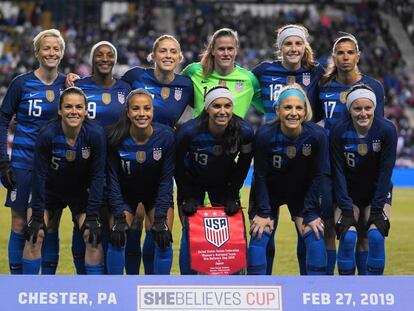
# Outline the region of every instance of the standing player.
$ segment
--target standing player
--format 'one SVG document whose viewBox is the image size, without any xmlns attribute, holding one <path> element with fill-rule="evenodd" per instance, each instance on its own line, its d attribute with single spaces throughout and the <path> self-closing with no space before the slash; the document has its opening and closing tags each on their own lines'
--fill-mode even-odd
<svg viewBox="0 0 414 311">
<path fill-rule="evenodd" d="M 256 204 L 250 211 L 251 225 L 251 237 L 248 253 L 248 274 L 266 274 L 266 248 L 273 225 L 273 220 L 281 205 L 287 204 L 299 238 L 303 239 L 306 246 L 306 274 L 325 274 L 327 262 L 326 250 L 323 238 L 324 224 L 321 218 L 320 197 L 319 189 L 321 185 L 324 174 L 329 173 L 329 157 L 327 136 L 321 127 L 311 122 L 306 122 L 312 120 L 312 111 L 305 93 L 298 84 L 287 85 L 282 89 L 277 100 L 274 105 L 277 116 L 276 120 L 259 128 L 255 140 L 254 168 Z"/>
<path fill-rule="evenodd" d="M 340 210 L 336 224 L 337 235 L 340 239 L 338 253 L 338 273 L 347 275 L 355 273 L 355 251 L 357 236 L 360 241 L 359 250 L 368 251 L 365 271 L 369 274 L 379 275 L 383 274 L 385 263 L 385 238 L 388 234 L 390 226 L 389 218 L 392 195 L 392 187 L 391 178 L 396 156 L 397 133 L 393 124 L 384 118 L 375 115 L 378 95 L 368 85 L 354 85 L 346 96 L 346 107 L 351 115 L 331 128 L 330 140 L 331 156 L 334 175 L 334 185 L 336 200 Z"/>
<path fill-rule="evenodd" d="M 332 52 L 332 60 L 328 66 L 327 71 L 320 81 L 319 94 L 319 101 L 316 112 L 320 114 L 316 116 L 316 121 L 323 120 L 324 126 L 328 132 L 334 123 L 344 116 L 348 116 L 348 112 L 346 108 L 346 94 L 352 86 L 363 83 L 371 87 L 376 95 L 377 102 L 377 106 L 375 110 L 375 116 L 384 116 L 384 90 L 382 84 L 378 81 L 368 76 L 362 74 L 358 69 L 358 64 L 360 57 L 360 52 L 357 40 L 352 34 L 345 34 L 336 39 L 333 45 Z"/>
<path fill-rule="evenodd" d="M 208 91 L 205 98 L 205 109 L 198 118 L 186 122 L 177 133 L 177 149 L 176 182 L 182 197 L 179 208 L 184 215 L 192 215 L 203 202 L 206 191 L 213 205 L 223 206 L 227 215 L 234 215 L 240 208 L 240 201 L 239 192 L 249 169 L 252 156 L 252 150 L 253 130 L 249 124 L 233 113 L 233 107 L 234 97 L 227 87 L 218 86 Z M 184 225 L 180 249 L 180 269 L 182 274 L 192 274 L 189 263 L 188 242 L 187 229 Z"/>
<path fill-rule="evenodd" d="M 152 51 L 148 56 L 148 60 L 154 62 L 154 68 L 145 69 L 138 67 L 133 68 L 126 72 L 122 79 L 131 85 L 132 89 L 143 88 L 150 92 L 154 97 L 154 122 L 162 123 L 174 128 L 187 106 L 193 106 L 193 84 L 189 78 L 175 73 L 177 67 L 183 58 L 179 42 L 172 35 L 162 35 L 155 40 Z M 146 235 L 142 251 L 145 274 L 153 274 L 154 250 L 155 246 L 152 237 L 148 219 L 146 221 Z M 172 228 L 174 216 L 172 205 L 168 211 L 168 217 L 169 227 Z M 133 244 L 136 247 L 140 247 L 139 241 Z M 142 209 L 138 208 L 138 214 L 142 214 Z M 139 237 L 141 232 L 139 231 Z"/>
<path fill-rule="evenodd" d="M 53 121 L 40 131 L 35 148 L 34 160 L 36 164 L 33 170 L 33 199 L 30 219 L 25 229 L 26 243 L 23 255 L 23 274 L 38 274 L 40 267 L 40 251 L 46 228 L 44 220 L 44 212 L 46 208 L 46 224 L 49 214 L 55 210 L 61 210 L 67 206 L 71 209 L 72 215 L 80 229 L 86 244 L 85 263 L 86 274 L 103 274 L 104 270 L 101 240 L 101 225 L 99 221 L 99 214 L 102 202 L 105 174 L 106 148 L 106 137 L 103 128 L 85 120 L 88 113 L 85 94 L 78 88 L 72 87 L 67 89 L 61 94 L 58 112 L 59 116 L 58 120 Z"/>
<path fill-rule="evenodd" d="M 114 45 L 107 41 L 100 41 L 93 46 L 90 53 L 90 60 L 92 68 L 92 75 L 75 81 L 75 85 L 83 90 L 88 101 L 88 119 L 93 120 L 106 129 L 118 121 L 124 108 L 125 99 L 131 89 L 129 84 L 113 77 L 113 69 L 117 61 L 117 51 Z M 72 251 L 75 267 L 78 274 L 85 274 L 84 260 L 85 254 L 85 245 L 80 231 L 74 219 L 72 242 Z M 135 268 L 138 264 L 139 271 L 140 252 L 133 251 L 128 251 L 127 260 L 132 262 L 126 266 Z M 104 208 L 102 212 L 103 227 L 106 228 L 107 218 L 108 211 Z M 104 230 L 103 242 L 104 250 L 106 250 L 107 244 L 107 230 Z M 129 233 L 132 238 L 140 236 L 132 227 Z"/>
<path fill-rule="evenodd" d="M 255 67 L 252 71 L 259 81 L 261 88 L 262 99 L 265 112 L 265 121 L 272 121 L 275 117 L 275 111 L 273 105 L 283 87 L 290 84 L 297 83 L 305 90 L 313 111 L 314 111 L 317 101 L 317 89 L 319 80 L 323 74 L 323 67 L 314 60 L 313 51 L 308 40 L 309 35 L 307 29 L 303 26 L 294 24 L 290 24 L 277 29 L 277 37 L 276 41 L 277 59 L 271 62 L 264 62 Z M 273 230 L 267 248 L 267 274 L 271 275 L 275 251 L 275 244 L 274 235 L 279 221 L 276 213 L 274 221 L 275 230 Z M 297 247 L 297 255 L 301 274 L 304 274 L 306 270 L 305 257 L 306 259 L 306 250 L 303 239 L 299 236 Z M 250 205 L 254 205 L 255 187 L 253 181 L 250 196 Z M 325 196 L 324 203 L 329 209 L 331 206 L 331 200 Z M 335 263 L 335 257 L 331 262 Z"/>
<path fill-rule="evenodd" d="M 57 112 L 60 93 L 64 88 L 65 76 L 58 72 L 58 66 L 64 55 L 65 43 L 59 31 L 55 29 L 51 29 L 40 32 L 33 40 L 34 53 L 39 63 L 39 69 L 17 76 L 10 84 L 0 109 L 0 168 L 2 184 L 8 189 L 7 197 L 5 205 L 11 207 L 12 221 L 8 249 L 9 262 L 11 274 L 22 274 L 22 254 L 24 243 L 23 229 L 27 219 L 27 208 L 30 200 L 34 147 L 38 132 Z M 58 239 L 57 235 L 46 236 L 42 253 L 43 262 L 42 269 L 42 274 L 55 274 L 59 253 L 55 243 Z M 7 134 L 10 121 L 15 113 L 17 122 L 12 151 L 11 162 L 7 154 Z"/>
<path fill-rule="evenodd" d="M 357 66 L 360 58 L 360 53 L 357 40 L 352 34 L 345 34 L 334 41 L 332 52 L 332 61 L 328 66 L 327 73 L 321 78 L 319 89 L 319 102 L 316 109 L 316 121 L 322 120 L 325 128 L 328 134 L 333 124 L 337 123 L 343 116 L 348 116 L 348 112 L 345 104 L 347 91 L 354 85 L 361 83 L 369 85 L 374 91 L 376 95 L 377 105 L 375 111 L 375 115 L 379 117 L 384 115 L 384 89 L 380 82 L 374 79 L 360 73 Z M 368 253 L 364 249 L 358 241 L 356 256 L 356 261 L 359 274 L 366 274 L 366 262 Z M 333 228 L 333 220 L 326 221 L 326 234 L 325 238 L 330 237 L 334 239 L 333 230 L 327 230 Z"/>
<path fill-rule="evenodd" d="M 174 133 L 171 127 L 156 123 L 152 123 L 154 110 L 153 95 L 144 89 L 136 89 L 129 94 L 124 112 L 119 120 L 109 133 L 108 177 L 109 199 L 113 215 L 113 222 L 107 256 L 108 269 L 110 274 L 122 274 L 125 263 L 125 245 L 138 242 L 134 239 L 128 239 L 127 231 L 132 222 L 139 203 L 143 203 L 151 228 L 151 234 L 156 243 L 153 266 L 154 274 L 169 274 L 173 257 L 171 228 L 167 224 L 167 211 L 173 204 L 173 179 L 175 163 Z"/>
<path fill-rule="evenodd" d="M 234 114 L 242 118 L 244 118 L 251 104 L 259 111 L 264 112 L 260 98 L 260 87 L 256 78 L 247 70 L 235 64 L 235 60 L 239 46 L 239 41 L 237 32 L 228 28 L 223 28 L 216 31 L 211 37 L 208 42 L 207 48 L 201 53 L 202 57 L 200 63 L 194 63 L 189 65 L 183 70 L 183 74 L 189 76 L 193 82 L 194 86 L 194 116 L 196 117 L 200 115 L 204 109 L 204 98 L 208 90 L 219 85 L 228 87 L 234 98 Z"/>
</svg>

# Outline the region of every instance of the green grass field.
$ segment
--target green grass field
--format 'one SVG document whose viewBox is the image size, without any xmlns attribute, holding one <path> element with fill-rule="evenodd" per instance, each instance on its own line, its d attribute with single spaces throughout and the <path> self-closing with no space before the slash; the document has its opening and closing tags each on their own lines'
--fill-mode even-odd
<svg viewBox="0 0 414 311">
<path fill-rule="evenodd" d="M 390 275 L 414 275 L 414 250 L 413 235 L 414 215 L 411 209 L 414 205 L 414 188 L 395 188 L 393 195 L 393 203 L 391 221 L 391 229 L 390 234 L 386 241 L 386 250 L 387 258 L 385 274 Z M 282 208 L 279 225 L 276 236 L 276 258 L 273 270 L 273 274 L 280 275 L 298 275 L 298 270 L 296 260 L 295 247 L 296 234 L 288 212 L 286 208 Z M 72 223 L 70 217 L 70 211 L 66 209 L 61 222 L 60 239 L 60 260 L 58 268 L 58 274 L 74 274 L 74 270 L 71 253 L 71 229 Z M 1 207 L 0 210 L 0 274 L 8 274 L 7 244 L 10 230 L 10 212 L 8 208 Z M 179 244 L 181 233 L 181 227 L 177 217 L 176 217 L 173 234 L 174 238 L 174 258 L 172 274 L 179 274 L 178 263 Z M 4 202 L 5 190 L 1 187 L 0 194 L 0 201 Z M 243 191 L 243 202 L 247 202 L 248 188 Z M 141 272 L 143 268 L 141 264 Z"/>
</svg>

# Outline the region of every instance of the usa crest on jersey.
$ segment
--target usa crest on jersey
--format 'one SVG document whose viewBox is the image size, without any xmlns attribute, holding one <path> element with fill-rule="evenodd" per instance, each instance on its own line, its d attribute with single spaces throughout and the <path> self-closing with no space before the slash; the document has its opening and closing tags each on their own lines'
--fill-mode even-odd
<svg viewBox="0 0 414 311">
<path fill-rule="evenodd" d="M 207 241 L 217 247 L 220 247 L 226 243 L 229 239 L 229 229 L 227 217 L 205 217 L 204 220 L 204 227 L 205 237 Z"/>
<path fill-rule="evenodd" d="M 362 156 L 365 156 L 366 155 L 368 151 L 368 147 L 367 144 L 358 144 L 358 149 L 357 147 L 358 153 L 359 154 Z"/>
<path fill-rule="evenodd" d="M 346 102 L 347 92 L 341 92 L 340 95 L 340 102 L 343 104 L 347 103 Z"/>
<path fill-rule="evenodd" d="M 286 80 L 288 85 L 294 84 L 296 81 L 296 77 L 294 76 L 288 76 Z"/>
<path fill-rule="evenodd" d="M 111 102 L 111 94 L 109 93 L 103 93 L 102 96 L 102 102 L 107 105 L 108 104 Z"/>
<path fill-rule="evenodd" d="M 136 153 L 136 158 L 137 162 L 141 164 L 145 162 L 146 158 L 146 154 L 145 151 L 139 151 L 137 152 Z"/>
<path fill-rule="evenodd" d="M 307 156 L 311 155 L 311 144 L 304 144 L 302 147 L 302 154 L 307 157 Z"/>
<path fill-rule="evenodd" d="M 311 80 L 311 74 L 309 73 L 303 73 L 302 78 L 302 83 L 304 86 L 308 86 L 310 84 Z"/>
<path fill-rule="evenodd" d="M 220 145 L 214 145 L 213 148 L 213 155 L 218 156 L 222 154 L 223 150 L 222 146 Z"/>
<path fill-rule="evenodd" d="M 88 159 L 90 156 L 90 147 L 82 147 L 81 154 L 83 159 Z"/>
<path fill-rule="evenodd" d="M 53 90 L 47 90 L 46 93 L 46 98 L 49 102 L 53 102 L 55 98 L 55 95 Z"/>
<path fill-rule="evenodd" d="M 236 81 L 235 86 L 235 88 L 237 92 L 241 92 L 243 89 L 243 81 Z"/>
<path fill-rule="evenodd" d="M 170 94 L 170 89 L 167 87 L 162 87 L 161 92 L 161 96 L 164 100 L 168 98 Z"/>
<path fill-rule="evenodd" d="M 379 140 L 373 140 L 372 147 L 374 152 L 379 152 L 381 149 L 381 141 Z"/>
<path fill-rule="evenodd" d="M 118 92 L 118 101 L 120 104 L 124 104 L 125 102 L 125 94 L 122 92 Z"/>
<path fill-rule="evenodd" d="M 295 157 L 296 155 L 296 147 L 294 146 L 288 146 L 286 152 L 287 156 L 291 159 Z"/>
<path fill-rule="evenodd" d="M 175 100 L 178 101 L 181 99 L 182 95 L 182 88 L 175 88 L 174 97 Z"/>
<path fill-rule="evenodd" d="M 76 156 L 76 152 L 73 150 L 66 150 L 66 160 L 69 162 L 71 162 L 75 160 Z"/>
<path fill-rule="evenodd" d="M 162 148 L 153 148 L 153 158 L 155 161 L 159 161 L 161 159 L 162 155 Z"/>
</svg>

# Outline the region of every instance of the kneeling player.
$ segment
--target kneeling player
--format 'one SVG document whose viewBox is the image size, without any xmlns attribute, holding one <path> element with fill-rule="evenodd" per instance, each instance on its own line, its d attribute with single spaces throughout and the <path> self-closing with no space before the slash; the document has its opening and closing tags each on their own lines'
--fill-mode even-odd
<svg viewBox="0 0 414 311">
<path fill-rule="evenodd" d="M 309 101 L 301 87 L 297 83 L 283 88 L 274 106 L 277 116 L 274 122 L 264 125 L 258 130 L 255 140 L 254 169 L 256 204 L 250 212 L 251 226 L 251 237 L 248 253 L 248 274 L 266 274 L 266 249 L 273 226 L 273 221 L 280 205 L 287 204 L 298 234 L 298 240 L 304 240 L 306 247 L 306 274 L 325 274 L 327 262 L 326 251 L 323 238 L 324 224 L 321 219 L 320 198 L 320 188 L 323 174 L 329 173 L 329 164 L 327 136 L 322 128 L 311 122 L 305 122 L 312 119 L 312 112 Z"/>
<path fill-rule="evenodd" d="M 108 247 L 107 258 L 107 266 L 109 274 L 122 274 L 125 264 L 125 246 L 129 243 L 140 243 L 135 239 L 127 238 L 129 228 L 137 211 L 137 207 L 139 203 L 143 204 L 152 228 L 147 234 L 151 234 L 156 244 L 154 259 L 154 274 L 170 274 L 173 256 L 171 228 L 167 225 L 167 210 L 173 206 L 173 179 L 175 163 L 174 133 L 170 127 L 152 122 L 154 109 L 153 96 L 147 91 L 143 89 L 135 89 L 128 95 L 125 109 L 119 120 L 109 132 L 108 173 L 108 195 L 113 217 L 111 223 L 110 243 Z"/>
<path fill-rule="evenodd" d="M 26 242 L 23 255 L 23 274 L 38 274 L 40 267 L 40 253 L 43 239 L 47 229 L 48 217 L 57 211 L 69 206 L 74 218 L 81 230 L 86 244 L 85 267 L 87 274 L 103 274 L 103 253 L 101 243 L 101 226 L 98 217 L 102 202 L 106 153 L 106 140 L 104 130 L 99 126 L 93 124 L 86 120 L 87 112 L 87 103 L 85 95 L 79 88 L 73 87 L 67 89 L 61 94 L 58 112 L 59 116 L 58 120 L 50 122 L 40 133 L 36 143 L 34 160 L 32 209 L 30 219 L 25 229 Z M 44 212 L 46 208 L 46 214 L 46 224 L 44 220 Z"/>
<path fill-rule="evenodd" d="M 205 108 L 199 117 L 189 121 L 182 126 L 177 134 L 177 167 L 176 178 L 178 190 L 182 197 L 181 212 L 188 216 L 193 215 L 199 206 L 203 204 L 206 191 L 213 205 L 218 206 L 223 206 L 227 215 L 234 215 L 240 210 L 239 192 L 249 169 L 252 156 L 253 131 L 249 124 L 233 113 L 234 99 L 232 94 L 227 87 L 218 86 L 209 90 L 205 97 Z M 187 229 L 184 224 L 180 252 L 180 266 L 181 274 L 189 274 L 194 273 L 190 268 L 189 262 Z"/>
<path fill-rule="evenodd" d="M 391 177 L 396 157 L 397 134 L 394 125 L 382 117 L 374 115 L 376 107 L 376 95 L 368 85 L 354 85 L 347 94 L 346 105 L 351 115 L 344 121 L 337 124 L 331 129 L 330 141 L 331 155 L 333 168 L 335 196 L 338 206 L 336 226 L 337 236 L 340 240 L 338 252 L 338 269 L 340 274 L 345 275 L 355 274 L 355 254 L 356 242 L 358 237 L 358 251 L 368 251 L 367 265 L 367 274 L 383 274 L 385 263 L 385 238 L 388 234 L 390 226 L 389 218 L 392 188 Z"/>
</svg>

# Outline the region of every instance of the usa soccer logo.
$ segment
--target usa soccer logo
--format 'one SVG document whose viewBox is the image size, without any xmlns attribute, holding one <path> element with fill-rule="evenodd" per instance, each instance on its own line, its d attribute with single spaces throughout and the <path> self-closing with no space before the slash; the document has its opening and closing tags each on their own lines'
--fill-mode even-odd
<svg viewBox="0 0 414 311">
<path fill-rule="evenodd" d="M 124 104 L 125 102 L 125 94 L 122 92 L 118 92 L 118 100 L 120 104 Z"/>
<path fill-rule="evenodd" d="M 229 229 L 227 217 L 205 217 L 204 220 L 204 227 L 205 237 L 207 241 L 213 245 L 218 248 L 225 244 L 229 239 Z"/>
<path fill-rule="evenodd" d="M 174 97 L 176 101 L 179 101 L 181 99 L 182 95 L 182 88 L 175 88 Z"/>
<path fill-rule="evenodd" d="M 302 82 L 304 86 L 308 86 L 309 85 L 311 81 L 311 77 L 310 73 L 303 73 L 302 80 Z"/>
<path fill-rule="evenodd" d="M 162 155 L 162 148 L 153 148 L 153 158 L 155 161 L 159 161 L 161 159 Z"/>
</svg>

